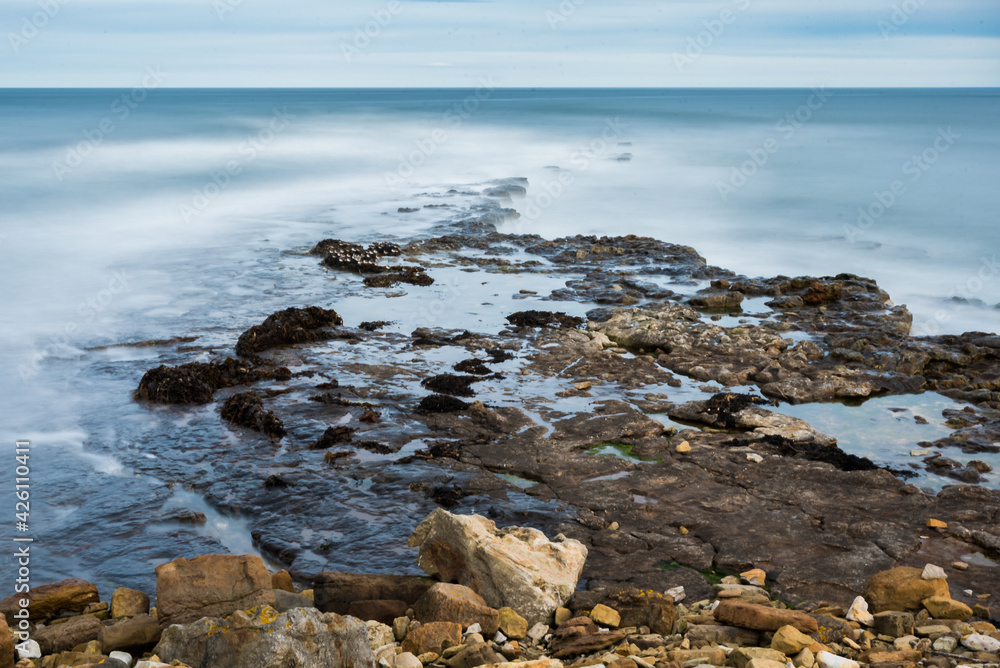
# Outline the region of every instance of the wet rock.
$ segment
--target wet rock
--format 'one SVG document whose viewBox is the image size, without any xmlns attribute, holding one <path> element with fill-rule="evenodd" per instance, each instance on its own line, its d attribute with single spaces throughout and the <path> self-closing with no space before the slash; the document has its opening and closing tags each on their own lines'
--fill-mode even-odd
<svg viewBox="0 0 1000 668">
<path fill-rule="evenodd" d="M 78 645 L 83 644 L 96 639 L 102 628 L 101 622 L 93 616 L 85 615 L 71 618 L 64 622 L 43 627 L 37 628 L 31 638 L 37 641 L 43 654 L 54 654 L 71 650 Z"/>
<path fill-rule="evenodd" d="M 154 403 L 175 404 L 203 404 L 211 401 L 216 390 L 266 380 L 276 380 L 283 381 L 291 379 L 291 373 L 287 368 L 267 369 L 258 369 L 247 363 L 227 358 L 224 362 L 190 363 L 175 367 L 161 366 L 146 372 L 141 380 L 135 395 L 137 399 Z"/>
<path fill-rule="evenodd" d="M 443 374 L 422 380 L 421 385 L 434 392 L 440 394 L 465 397 L 471 397 L 475 394 L 471 387 L 473 383 L 479 382 L 481 378 L 474 376 L 465 375 L 461 376 L 449 374 Z"/>
<path fill-rule="evenodd" d="M 454 397 L 440 394 L 435 394 L 422 399 L 418 407 L 419 411 L 425 413 L 451 413 L 460 412 L 469 408 L 470 404 Z"/>
<path fill-rule="evenodd" d="M 278 666 L 295 666 L 303 668 L 324 668 L 328 666 L 343 668 L 375 668 L 376 663 L 368 642 L 366 625 L 358 620 L 311 609 L 296 609 L 280 615 L 271 607 L 259 607 L 236 612 L 226 619 L 205 618 L 187 626 L 175 625 L 165 630 L 154 652 L 164 661 L 179 661 L 193 668 L 268 668 Z"/>
<path fill-rule="evenodd" d="M 439 509 L 423 520 L 415 529 L 408 542 L 410 547 L 419 547 L 418 565 L 428 574 L 466 585 L 475 591 L 493 608 L 507 606 L 516 610 L 531 623 L 550 620 L 555 610 L 571 598 L 586 559 L 587 549 L 578 541 L 566 539 L 552 543 L 541 532 L 534 529 L 517 527 L 498 529 L 495 523 L 481 516 L 461 516 Z"/>
<path fill-rule="evenodd" d="M 174 624 L 184 624 L 206 617 L 221 617 L 257 606 L 272 606 L 275 602 L 270 576 L 261 557 L 249 555 L 204 555 L 191 560 L 181 558 L 157 567 L 157 616 L 162 629 Z"/>
<path fill-rule="evenodd" d="M 393 323 L 389 321 L 366 321 L 359 324 L 358 328 L 364 331 L 373 332 L 389 326 Z"/>
<path fill-rule="evenodd" d="M 257 354 L 275 347 L 317 341 L 325 338 L 323 330 L 342 325 L 344 320 L 334 311 L 316 307 L 290 308 L 271 314 L 262 324 L 253 326 L 240 336 L 234 350 L 238 356 L 252 360 L 259 359 Z"/>
<path fill-rule="evenodd" d="M 283 438 L 287 433 L 281 420 L 274 415 L 273 411 L 266 410 L 259 395 L 253 391 L 248 391 L 231 396 L 224 403 L 221 409 L 222 418 L 234 425 L 240 426 L 262 432 L 270 438 L 276 440 Z"/>
<path fill-rule="evenodd" d="M 713 292 L 701 293 L 688 299 L 688 304 L 694 308 L 709 311 L 729 311 L 739 309 L 744 299 L 744 295 L 737 291 L 728 291 L 724 292 Z"/>
<path fill-rule="evenodd" d="M 424 269 L 420 267 L 411 267 L 409 266 L 398 269 L 394 268 L 389 271 L 375 275 L 365 277 L 363 282 L 366 287 L 383 288 L 392 287 L 401 283 L 417 286 L 429 286 L 434 284 L 434 279 L 425 273 Z"/>
<path fill-rule="evenodd" d="M 417 656 L 430 652 L 437 654 L 443 653 L 445 649 L 460 645 L 462 640 L 462 626 L 454 622 L 431 622 L 420 626 L 414 630 L 410 630 L 402 644 L 403 652 L 409 652 Z"/>
<path fill-rule="evenodd" d="M 278 474 L 273 474 L 264 480 L 264 487 L 268 489 L 284 489 L 289 487 L 290 483 L 288 482 Z"/>
<path fill-rule="evenodd" d="M 0 610 L 6 618 L 8 624 L 12 626 L 16 625 L 15 613 L 21 610 L 20 600 L 26 598 L 30 601 L 28 609 L 31 622 L 43 621 L 64 613 L 80 613 L 90 605 L 99 602 L 99 596 L 97 588 L 94 584 L 78 578 L 70 578 L 56 583 L 43 585 L 31 589 L 25 594 L 15 594 L 0 601 Z"/>
<path fill-rule="evenodd" d="M 554 631 L 549 647 L 552 657 L 559 659 L 568 658 L 598 651 L 614 645 L 625 638 L 625 634 L 620 631 L 600 632 L 598 627 L 591 619 L 584 617 L 578 617 L 570 620 Z"/>
<path fill-rule="evenodd" d="M 491 637 L 496 634 L 499 627 L 500 616 L 498 611 L 489 607 L 481 596 L 468 587 L 454 584 L 439 583 L 432 586 L 413 606 L 416 617 L 420 622 L 436 622 L 445 621 L 456 622 L 466 628 L 475 624 L 479 624 L 484 634 Z"/>
<path fill-rule="evenodd" d="M 316 450 L 325 450 L 342 443 L 351 443 L 356 429 L 343 426 L 336 427 L 329 427 L 320 438 L 317 442 L 311 445 L 309 449 Z"/>
<path fill-rule="evenodd" d="M 119 619 L 147 614 L 149 613 L 150 601 L 149 596 L 143 592 L 122 587 L 115 590 L 112 596 L 110 604 L 110 614 L 112 619 Z"/>
<path fill-rule="evenodd" d="M 403 601 L 410 607 L 436 582 L 429 578 L 414 576 L 383 575 L 325 572 L 317 575 L 314 580 L 314 596 L 316 607 L 322 611 L 340 614 L 349 614 L 351 604 L 360 601 Z"/>
<path fill-rule="evenodd" d="M 584 323 L 584 319 L 558 312 L 530 310 L 515 313 L 510 315 L 506 318 L 509 323 L 517 328 L 532 327 L 544 327 L 576 329 Z"/>
<path fill-rule="evenodd" d="M 453 368 L 460 373 L 467 374 L 485 376 L 491 375 L 493 373 L 491 369 L 484 364 L 481 360 L 475 359 L 467 359 L 455 364 Z"/>
<path fill-rule="evenodd" d="M 98 637 L 104 652 L 119 651 L 125 651 L 135 654 L 141 654 L 145 651 L 150 649 L 160 640 L 161 630 L 157 619 L 146 614 L 142 614 L 100 629 Z"/>
<path fill-rule="evenodd" d="M 874 612 L 893 611 L 919 611 L 925 599 L 935 596 L 949 596 L 947 581 L 943 579 L 925 580 L 921 577 L 921 569 L 906 567 L 899 567 L 874 574 L 865 585 L 863 596 L 869 603 Z"/>
<path fill-rule="evenodd" d="M 777 631 L 783 626 L 790 625 L 805 633 L 815 633 L 818 629 L 817 621 L 812 617 L 804 613 L 792 610 L 782 610 L 749 603 L 727 600 L 723 600 L 714 611 L 714 617 L 719 623 L 762 631 Z"/>
</svg>

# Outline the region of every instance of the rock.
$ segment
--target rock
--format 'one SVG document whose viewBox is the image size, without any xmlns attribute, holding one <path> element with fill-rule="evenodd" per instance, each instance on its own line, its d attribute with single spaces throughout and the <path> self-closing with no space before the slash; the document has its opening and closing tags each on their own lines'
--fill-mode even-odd
<svg viewBox="0 0 1000 668">
<path fill-rule="evenodd" d="M 971 634 L 961 639 L 962 645 L 967 648 L 973 651 L 979 652 L 996 653 L 1000 652 L 1000 640 L 981 634 Z"/>
<path fill-rule="evenodd" d="M 528 625 L 527 621 L 511 608 L 506 606 L 499 609 L 499 628 L 508 639 L 521 640 L 526 636 L 528 629 Z M 568 614 L 569 611 L 564 609 Z"/>
<path fill-rule="evenodd" d="M 919 611 L 922 606 L 922 601 L 933 596 L 948 596 L 947 580 L 942 579 L 924 580 L 920 569 L 907 567 L 899 567 L 880 572 L 871 577 L 866 584 L 862 594 L 874 612 L 893 611 Z"/>
<path fill-rule="evenodd" d="M 920 577 L 925 580 L 943 579 L 947 579 L 947 573 L 940 567 L 929 563 L 925 565 Z"/>
<path fill-rule="evenodd" d="M 725 625 L 700 624 L 689 627 L 685 636 L 693 642 L 700 641 L 730 646 L 732 645 L 751 646 L 758 644 L 760 635 L 757 631 Z"/>
<path fill-rule="evenodd" d="M 444 661 L 445 665 L 449 668 L 475 668 L 479 666 L 503 662 L 503 658 L 495 653 L 486 643 L 482 641 L 464 645 L 455 655 Z"/>
<path fill-rule="evenodd" d="M 67 668 L 80 667 L 87 667 L 95 665 L 99 662 L 108 658 L 104 655 L 74 651 L 66 651 L 53 654 L 45 658 L 41 664 L 42 666 L 51 667 Z"/>
<path fill-rule="evenodd" d="M 120 661 L 127 667 L 131 666 L 133 661 L 133 657 L 129 653 L 122 651 L 112 651 L 108 653 L 109 659 L 114 659 Z"/>
<path fill-rule="evenodd" d="M 110 605 L 110 615 L 112 619 L 119 619 L 148 614 L 150 605 L 150 600 L 148 595 L 143 592 L 122 587 L 114 591 Z"/>
<path fill-rule="evenodd" d="M 933 618 L 947 620 L 966 620 L 973 616 L 973 611 L 969 606 L 961 602 L 953 600 L 948 596 L 934 596 L 924 600 L 921 604 L 926 608 Z"/>
<path fill-rule="evenodd" d="M 816 654 L 816 659 L 821 668 L 860 668 L 860 665 L 855 661 L 841 657 L 826 651 L 821 651 Z"/>
<path fill-rule="evenodd" d="M 394 619 L 391 626 L 392 626 L 395 639 L 397 642 L 401 642 L 405 638 L 410 625 L 410 619 L 405 616 L 401 616 Z"/>
<path fill-rule="evenodd" d="M 816 641 L 811 637 L 804 634 L 790 624 L 782 627 L 775 632 L 771 642 L 771 648 L 788 656 L 793 656 L 805 649 L 813 645 Z"/>
<path fill-rule="evenodd" d="M 762 631 L 776 631 L 786 625 L 791 625 L 805 633 L 813 633 L 818 631 L 817 621 L 812 617 L 804 613 L 791 610 L 783 610 L 737 601 L 726 600 L 721 602 L 714 612 L 715 619 L 721 623 L 739 627 Z"/>
<path fill-rule="evenodd" d="M 950 653 L 954 651 L 958 645 L 958 640 L 950 636 L 942 636 L 933 641 L 932 646 L 932 650 Z"/>
<path fill-rule="evenodd" d="M 752 660 L 762 660 L 780 663 L 782 665 L 786 664 L 787 658 L 782 652 L 771 649 L 754 647 L 736 648 L 731 654 L 729 658 L 737 668 L 746 668 Z"/>
<path fill-rule="evenodd" d="M 585 654 L 589 654 L 616 644 L 625 638 L 625 634 L 619 631 L 613 631 L 601 633 L 593 621 L 585 617 L 577 617 L 568 621 L 554 632 L 549 648 L 552 657 L 559 659 Z"/>
<path fill-rule="evenodd" d="M 314 608 L 315 606 L 308 597 L 292 593 L 282 589 L 273 589 L 275 602 L 273 607 L 280 613 L 286 612 L 293 609 L 300 608 Z M 367 618 L 360 615 L 352 615 L 363 620 Z"/>
<path fill-rule="evenodd" d="M 513 663 L 506 662 L 493 664 L 485 668 L 563 668 L 563 663 L 558 660 L 545 658 L 536 660 Z"/>
<path fill-rule="evenodd" d="M 655 633 L 665 635 L 673 633 L 678 617 L 677 610 L 671 597 L 650 589 L 623 588 L 616 590 L 609 590 L 607 599 L 613 609 L 620 613 L 620 620 L 616 627 L 635 627 L 646 626 Z"/>
<path fill-rule="evenodd" d="M 482 631 L 492 637 L 499 628 L 499 613 L 487 605 L 483 598 L 470 588 L 462 585 L 441 582 L 432 586 L 413 606 L 416 618 L 422 622 L 436 622 L 447 621 L 460 623 L 464 628 L 478 623 Z"/>
<path fill-rule="evenodd" d="M 91 616 L 77 616 L 58 624 L 37 628 L 31 638 L 38 642 L 42 654 L 54 654 L 69 651 L 81 644 L 97 639 L 98 635 L 102 628 L 100 621 Z"/>
<path fill-rule="evenodd" d="M 536 642 L 540 642 L 549 632 L 549 626 L 541 622 L 538 622 L 530 628 L 527 634 L 528 638 Z"/>
<path fill-rule="evenodd" d="M 403 651 L 410 652 L 418 656 L 430 652 L 441 654 L 447 648 L 460 645 L 462 641 L 462 625 L 455 622 L 432 622 L 422 625 L 418 628 L 409 632 L 402 644 Z"/>
<path fill-rule="evenodd" d="M 793 660 L 793 665 L 797 668 L 812 668 L 815 664 L 815 655 L 807 648 L 798 653 Z"/>
<path fill-rule="evenodd" d="M 271 575 L 271 586 L 273 589 L 285 591 L 293 594 L 297 593 L 293 580 L 287 570 L 281 570 Z"/>
<path fill-rule="evenodd" d="M 968 570 L 969 564 L 963 561 L 955 561 L 950 565 L 957 570 L 963 571 Z"/>
<path fill-rule="evenodd" d="M 951 629 L 948 625 L 929 623 L 922 626 L 918 626 L 914 629 L 917 636 L 928 637 L 950 633 Z"/>
<path fill-rule="evenodd" d="M 148 615 L 139 615 L 102 628 L 98 636 L 104 652 L 117 651 L 128 651 L 136 654 L 140 654 L 147 649 L 152 648 L 160 639 L 160 626 L 158 620 Z"/>
<path fill-rule="evenodd" d="M 756 658 L 751 660 L 746 664 L 745 668 L 786 668 L 787 662 L 786 660 L 779 661 L 761 658 Z"/>
<path fill-rule="evenodd" d="M 868 626 L 872 626 L 874 622 L 873 615 L 869 612 L 867 601 L 862 597 L 858 596 L 853 601 L 847 613 L 846 617 L 848 620 L 857 622 Z"/>
<path fill-rule="evenodd" d="M 692 447 L 688 441 L 683 441 L 675 447 L 675 452 L 681 454 L 687 453 L 691 451 Z"/>
<path fill-rule="evenodd" d="M 21 609 L 20 599 L 29 599 L 28 609 L 31 622 L 43 621 L 64 612 L 80 613 L 89 605 L 100 601 L 97 588 L 94 584 L 78 578 L 70 578 L 56 583 L 44 585 L 32 589 L 26 594 L 15 594 L 0 601 L 0 611 L 5 615 L 8 625 L 15 625 L 14 613 Z"/>
<path fill-rule="evenodd" d="M 726 665 L 726 652 L 721 648 L 715 648 L 708 647 L 700 649 L 681 649 L 669 651 L 666 656 L 671 660 L 683 664 L 689 661 L 697 661 L 701 664 L 706 664 L 716 666 L 722 666 Z"/>
<path fill-rule="evenodd" d="M 992 617 L 991 611 L 989 607 L 985 605 L 981 604 L 976 604 L 973 608 L 973 612 L 975 616 L 984 619 L 991 619 Z"/>
<path fill-rule="evenodd" d="M 155 568 L 157 580 L 157 614 L 161 628 L 176 624 L 186 624 L 205 617 L 225 617 L 237 611 L 262 606 L 272 606 L 276 603 L 270 576 L 261 557 L 253 555 L 205 555 L 191 560 L 179 559 Z"/>
<path fill-rule="evenodd" d="M 908 612 L 886 611 L 873 615 L 873 629 L 876 634 L 890 636 L 897 638 L 912 634 L 914 629 L 914 615 Z"/>
<path fill-rule="evenodd" d="M 391 625 L 396 618 L 403 617 L 410 606 L 406 601 L 382 600 L 368 600 L 364 601 L 355 601 L 350 603 L 347 614 L 366 621 L 372 620 Z"/>
<path fill-rule="evenodd" d="M 422 668 L 422 665 L 418 658 L 413 654 L 409 652 L 402 652 L 396 656 L 393 664 L 393 668 Z"/>
<path fill-rule="evenodd" d="M 413 576 L 375 575 L 332 572 L 324 572 L 317 575 L 314 580 L 314 598 L 317 609 L 326 612 L 333 612 L 341 615 L 348 614 L 350 605 L 356 601 L 385 600 L 403 601 L 411 606 L 436 582 L 429 578 Z"/>
<path fill-rule="evenodd" d="M 752 569 L 740 574 L 741 578 L 751 585 L 761 587 L 765 586 L 766 578 L 766 572 L 761 569 Z"/>
<path fill-rule="evenodd" d="M 267 668 L 277 666 L 295 666 L 299 668 L 318 668 L 329 666 L 348 668 L 375 668 L 375 660 L 368 642 L 367 628 L 357 620 L 312 609 L 298 609 L 281 614 L 267 605 L 235 613 L 226 619 L 204 618 L 188 626 L 174 625 L 165 630 L 154 652 L 164 662 L 179 661 L 193 668 Z M 266 581 L 270 590 L 270 577 Z"/>
<path fill-rule="evenodd" d="M 12 637 L 4 616 L 0 616 L 0 668 L 9 668 L 14 665 L 17 658 L 15 648 L 14 638 Z"/>
<path fill-rule="evenodd" d="M 751 603 L 770 604 L 770 598 L 767 591 L 761 587 L 752 585 L 732 584 L 721 584 L 712 586 L 718 598 L 734 598 L 744 602 Z"/>
<path fill-rule="evenodd" d="M 600 626 L 613 628 L 617 628 L 621 622 L 621 616 L 617 611 L 603 604 L 599 604 L 593 608 L 590 614 L 591 619 Z"/>
<path fill-rule="evenodd" d="M 550 621 L 556 608 L 567 602 L 573 595 L 587 556 L 587 549 L 577 540 L 549 541 L 542 532 L 529 528 L 516 527 L 497 529 L 495 523 L 481 516 L 458 516 L 439 508 L 419 524 L 409 539 L 410 547 L 420 547 L 418 563 L 425 572 L 446 581 L 456 581 L 474 590 L 493 608 L 508 606 L 518 611 L 530 623 Z"/>
<path fill-rule="evenodd" d="M 556 610 L 554 619 L 556 626 L 560 626 L 570 620 L 574 616 L 571 610 L 565 607 L 560 606 Z"/>
<path fill-rule="evenodd" d="M 943 529 L 948 527 L 947 523 L 940 520 L 934 519 L 927 519 L 926 526 L 929 528 Z"/>
<path fill-rule="evenodd" d="M 18 644 L 16 647 L 18 655 L 22 660 L 29 659 L 41 658 L 42 654 L 39 644 L 34 639 L 30 639 Z"/>
<path fill-rule="evenodd" d="M 366 623 L 368 641 L 373 652 L 387 645 L 392 645 L 395 641 L 393 630 L 388 626 L 376 621 L 367 621 Z"/>
</svg>

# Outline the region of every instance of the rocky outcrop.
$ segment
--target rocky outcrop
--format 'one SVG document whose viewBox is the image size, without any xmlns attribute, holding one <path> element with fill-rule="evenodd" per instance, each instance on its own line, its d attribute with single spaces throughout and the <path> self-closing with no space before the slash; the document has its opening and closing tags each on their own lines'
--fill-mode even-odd
<svg viewBox="0 0 1000 668">
<path fill-rule="evenodd" d="M 375 660 L 368 643 L 367 628 L 358 620 L 312 609 L 293 610 L 282 614 L 266 606 L 237 612 L 224 619 L 206 617 L 190 625 L 173 625 L 165 630 L 154 652 L 160 659 L 167 662 L 179 661 L 193 668 L 272 668 L 276 666 L 295 666 L 299 668 L 375 668 Z"/>
<path fill-rule="evenodd" d="M 273 606 L 275 600 L 269 573 L 261 557 L 248 555 L 206 555 L 191 560 L 179 559 L 157 567 L 157 614 L 161 629 L 171 625 L 189 623 L 205 617 L 222 617 L 257 606 Z"/>
<path fill-rule="evenodd" d="M 428 574 L 466 585 L 477 593 L 493 608 L 511 607 L 528 620 L 530 624 L 549 621 L 557 608 L 570 600 L 587 557 L 587 549 L 578 541 L 566 539 L 549 540 L 539 530 L 517 527 L 498 529 L 493 521 L 480 516 L 461 516 L 439 509 L 423 520 L 410 537 L 409 546 L 420 548 L 418 564 Z"/>
</svg>

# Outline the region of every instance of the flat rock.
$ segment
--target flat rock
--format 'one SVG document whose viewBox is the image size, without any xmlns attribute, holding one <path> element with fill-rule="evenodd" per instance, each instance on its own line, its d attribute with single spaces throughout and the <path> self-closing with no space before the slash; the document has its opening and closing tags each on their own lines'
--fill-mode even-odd
<svg viewBox="0 0 1000 668">
<path fill-rule="evenodd" d="M 790 625 L 805 633 L 813 633 L 819 630 L 817 621 L 812 617 L 804 613 L 791 610 L 784 610 L 736 601 L 721 601 L 719 605 L 714 612 L 714 616 L 717 621 L 724 624 L 761 631 L 776 631 L 786 625 Z"/>
<path fill-rule="evenodd" d="M 275 597 L 270 575 L 261 557 L 254 555 L 206 555 L 191 560 L 179 559 L 157 567 L 157 615 L 162 629 L 174 624 L 189 623 L 205 617 L 225 617 L 237 611 L 262 606 L 275 606 Z"/>
<path fill-rule="evenodd" d="M 959 601 L 955 601 L 948 596 L 933 596 L 923 600 L 923 607 L 927 609 L 932 618 L 944 620 L 966 620 L 973 616 L 973 611 L 969 606 Z"/>
<path fill-rule="evenodd" d="M 789 625 L 782 627 L 775 632 L 771 642 L 771 648 L 788 656 L 793 656 L 797 654 L 801 651 L 813 645 L 815 641 L 812 637 L 801 632 L 796 627 Z"/>
<path fill-rule="evenodd" d="M 729 658 L 737 668 L 745 668 L 752 660 L 763 660 L 780 663 L 782 665 L 786 664 L 787 658 L 784 653 L 773 649 L 752 647 L 734 649 Z"/>
<path fill-rule="evenodd" d="M 596 624 L 587 617 L 577 617 L 568 621 L 554 632 L 549 647 L 551 654 L 554 658 L 561 659 L 591 653 L 611 646 L 625 638 L 625 634 L 619 631 L 600 632 Z"/>
</svg>

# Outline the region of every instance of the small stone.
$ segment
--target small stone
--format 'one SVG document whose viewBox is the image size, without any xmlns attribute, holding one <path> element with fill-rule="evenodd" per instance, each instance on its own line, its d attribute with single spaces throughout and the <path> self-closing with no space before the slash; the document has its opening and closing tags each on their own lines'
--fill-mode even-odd
<svg viewBox="0 0 1000 668">
<path fill-rule="evenodd" d="M 775 662 L 783 666 L 787 659 L 783 653 L 772 649 L 752 647 L 738 648 L 731 652 L 728 658 L 730 662 L 738 668 L 753 668 L 751 665 L 753 661 L 762 661 Z M 725 655 L 723 652 L 723 662 L 725 662 Z M 759 663 L 757 668 L 761 668 Z"/>
<path fill-rule="evenodd" d="M 426 652 L 421 654 L 417 657 L 421 664 L 426 665 L 436 662 L 441 658 L 439 653 L 432 652 Z"/>
<path fill-rule="evenodd" d="M 910 457 L 923 457 L 929 455 L 931 451 L 924 449 L 919 450 L 910 450 Z"/>
<path fill-rule="evenodd" d="M 590 613 L 590 618 L 595 622 L 601 626 L 612 628 L 616 628 L 620 625 L 621 617 L 617 611 L 603 604 L 597 604 Z"/>
<path fill-rule="evenodd" d="M 692 448 L 689 442 L 685 440 L 676 446 L 675 451 L 681 454 L 685 453 L 690 452 Z"/>
<path fill-rule="evenodd" d="M 396 654 L 393 664 L 394 668 L 422 668 L 422 664 L 418 658 L 413 654 L 409 652 L 403 652 L 397 655 Z"/>
<path fill-rule="evenodd" d="M 972 609 L 964 603 L 952 600 L 950 597 L 940 596 L 935 596 L 924 600 L 923 604 L 933 618 L 945 620 L 965 620 L 972 617 L 973 613 Z"/>
<path fill-rule="evenodd" d="M 962 645 L 971 650 L 978 652 L 996 653 L 1000 651 L 1000 640 L 981 634 L 971 634 L 962 639 Z"/>
<path fill-rule="evenodd" d="M 936 651 L 950 653 L 954 651 L 958 645 L 958 641 L 954 638 L 950 636 L 943 636 L 933 641 L 932 648 Z"/>
<path fill-rule="evenodd" d="M 673 600 L 675 604 L 683 601 L 686 597 L 685 588 L 682 586 L 678 586 L 669 589 L 665 591 L 665 595 L 669 597 Z"/>
<path fill-rule="evenodd" d="M 957 570 L 963 571 L 967 570 L 969 566 L 967 562 L 961 561 L 956 561 L 951 564 L 952 567 Z"/>
<path fill-rule="evenodd" d="M 679 533 L 682 535 L 689 535 L 689 531 L 686 527 L 682 526 L 679 529 Z"/>
<path fill-rule="evenodd" d="M 468 645 L 479 644 L 485 643 L 485 638 L 479 633 L 469 633 L 464 640 L 464 644 Z"/>
<path fill-rule="evenodd" d="M 874 622 L 874 617 L 869 611 L 867 602 L 861 595 L 854 599 L 846 616 L 846 619 L 860 623 L 866 626 L 873 626 Z"/>
<path fill-rule="evenodd" d="M 761 455 L 754 453 L 747 453 L 746 458 L 749 462 L 759 463 L 763 462 L 763 458 Z"/>
<path fill-rule="evenodd" d="M 797 654 L 793 659 L 793 665 L 797 668 L 812 668 L 815 664 L 815 656 L 807 647 Z"/>
<path fill-rule="evenodd" d="M 766 572 L 758 568 L 741 573 L 739 576 L 749 584 L 757 586 L 764 586 L 766 581 Z"/>
<path fill-rule="evenodd" d="M 947 523 L 940 520 L 934 519 L 928 519 L 926 525 L 929 528 L 938 528 L 942 529 L 948 527 Z"/>
<path fill-rule="evenodd" d="M 150 599 L 148 595 L 143 592 L 122 587 L 113 592 L 110 607 L 110 614 L 113 619 L 119 619 L 148 614 L 150 605 Z"/>
<path fill-rule="evenodd" d="M 477 622 L 477 623 L 472 624 L 465 629 L 465 634 L 481 634 L 483 630 L 481 624 Z"/>
<path fill-rule="evenodd" d="M 401 642 L 406 636 L 410 622 L 410 618 L 403 616 L 405 617 L 398 617 L 394 619 L 392 624 L 393 634 L 397 642 Z"/>
<path fill-rule="evenodd" d="M 816 656 L 817 661 L 822 668 L 860 668 L 860 665 L 855 661 L 841 657 L 826 651 L 819 651 Z"/>
<path fill-rule="evenodd" d="M 912 634 L 914 625 L 914 616 L 909 612 L 886 611 L 874 615 L 874 629 L 877 634 L 897 638 Z"/>
<path fill-rule="evenodd" d="M 973 612 L 975 616 L 984 619 L 991 619 L 991 611 L 989 607 L 985 605 L 980 604 L 976 604 L 973 608 Z"/>
<path fill-rule="evenodd" d="M 943 569 L 936 565 L 927 563 L 920 577 L 925 580 L 946 579 L 947 575 Z"/>
<path fill-rule="evenodd" d="M 573 617 L 572 611 L 567 608 L 563 607 L 556 608 L 555 617 L 555 622 L 556 626 L 560 626 L 564 624 L 568 621 Z"/>
<path fill-rule="evenodd" d="M 775 632 L 771 642 L 771 649 L 781 652 L 788 656 L 793 656 L 816 643 L 813 638 L 801 632 L 793 626 L 787 624 Z"/>
<path fill-rule="evenodd" d="M 523 651 L 517 641 L 512 641 L 504 644 L 500 650 L 504 657 L 511 661 L 521 657 L 523 655 Z"/>
<path fill-rule="evenodd" d="M 606 527 L 610 531 L 617 531 L 620 529 L 620 525 L 618 521 L 613 521 Z"/>
<path fill-rule="evenodd" d="M 121 651 L 114 651 L 109 654 L 109 658 L 114 659 L 121 661 L 128 666 L 132 666 L 133 658 L 129 653 Z"/>
<path fill-rule="evenodd" d="M 528 631 L 527 636 L 537 643 L 539 641 L 549 633 L 550 627 L 540 622 L 536 624 Z"/>
<path fill-rule="evenodd" d="M 576 390 L 585 391 L 591 389 L 594 383 L 588 381 L 578 383 L 574 386 Z"/>
<path fill-rule="evenodd" d="M 528 629 L 528 622 L 512 608 L 506 606 L 499 609 L 499 629 L 509 638 L 517 640 L 523 639 L 527 635 Z"/>
<path fill-rule="evenodd" d="M 948 626 L 940 625 L 941 624 L 935 625 L 931 625 L 919 626 L 915 628 L 915 635 L 926 637 L 937 635 L 941 635 L 949 633 L 952 629 Z"/>
<path fill-rule="evenodd" d="M 32 659 L 41 658 L 42 654 L 39 644 L 34 639 L 30 639 L 19 644 L 16 647 L 20 659 Z"/>
</svg>

